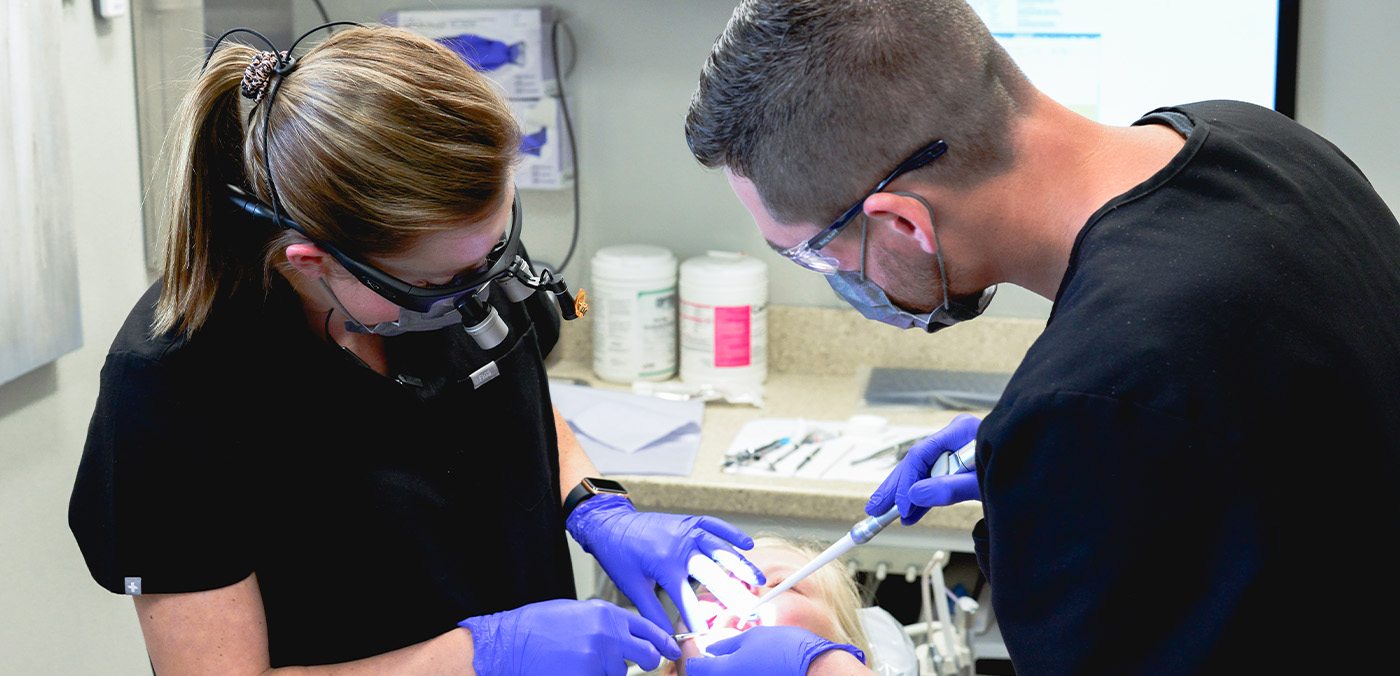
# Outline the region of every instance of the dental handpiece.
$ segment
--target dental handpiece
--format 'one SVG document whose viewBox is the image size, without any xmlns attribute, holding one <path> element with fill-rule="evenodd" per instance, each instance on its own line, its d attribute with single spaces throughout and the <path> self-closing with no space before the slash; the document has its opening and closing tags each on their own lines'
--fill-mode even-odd
<svg viewBox="0 0 1400 676">
<path fill-rule="evenodd" d="M 930 478 L 975 471 L 975 443 L 971 442 L 959 450 L 943 454 L 936 459 L 930 470 Z M 877 516 L 868 517 L 855 524 L 849 532 L 849 536 L 856 545 L 862 545 L 867 543 L 899 517 L 898 506 L 893 506 L 886 512 Z"/>
<path fill-rule="evenodd" d="M 899 518 L 898 506 L 894 506 L 882 514 L 865 518 L 855 524 L 848 533 L 802 568 L 795 572 L 762 596 L 747 610 L 750 615 L 761 606 L 796 585 L 812 573 L 859 545 L 865 544 Z M 944 476 L 975 471 L 975 442 L 971 442 L 955 452 L 945 453 L 935 460 L 930 472 L 930 477 Z"/>
</svg>

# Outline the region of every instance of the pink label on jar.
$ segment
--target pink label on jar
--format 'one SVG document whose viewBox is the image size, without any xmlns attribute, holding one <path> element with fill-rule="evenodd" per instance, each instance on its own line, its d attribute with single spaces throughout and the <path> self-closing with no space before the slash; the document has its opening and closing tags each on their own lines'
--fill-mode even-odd
<svg viewBox="0 0 1400 676">
<path fill-rule="evenodd" d="M 714 350 L 716 367 L 741 367 L 750 365 L 751 359 L 750 306 L 714 307 Z"/>
</svg>

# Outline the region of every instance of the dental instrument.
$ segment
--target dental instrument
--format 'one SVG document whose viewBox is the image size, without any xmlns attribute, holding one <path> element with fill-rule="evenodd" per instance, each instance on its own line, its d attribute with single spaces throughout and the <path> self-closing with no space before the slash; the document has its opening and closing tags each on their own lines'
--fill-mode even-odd
<svg viewBox="0 0 1400 676">
<path fill-rule="evenodd" d="M 755 448 L 745 449 L 726 457 L 723 462 L 723 467 L 727 468 L 739 464 L 745 464 L 762 459 L 764 455 L 789 443 L 790 437 L 785 436 Z"/>
<path fill-rule="evenodd" d="M 919 666 L 918 673 L 943 676 L 972 676 L 976 671 L 976 652 L 973 642 L 975 617 L 980 605 L 970 597 L 955 595 L 947 588 L 944 569 L 949 559 L 948 551 L 938 550 L 923 570 L 920 588 L 921 605 L 919 622 L 904 626 L 904 633 L 911 638 L 922 637 L 915 649 L 916 660 Z M 952 602 L 934 602 L 945 598 Z"/>
<path fill-rule="evenodd" d="M 730 404 L 762 407 L 764 403 L 762 384 L 694 384 L 671 381 L 662 382 L 644 381 L 635 381 L 632 385 L 633 393 L 669 400 L 686 401 L 690 400 L 713 401 L 723 401 Z"/>
<path fill-rule="evenodd" d="M 794 475 L 809 463 L 825 446 L 818 444 L 813 447 L 812 449 L 793 470 Z"/>
<path fill-rule="evenodd" d="M 900 517 L 898 507 L 892 507 L 882 515 L 868 517 L 855 524 L 848 533 L 804 566 L 767 592 L 748 608 L 747 613 L 751 615 L 760 607 L 793 587 L 812 573 L 851 550 L 856 546 L 865 544 Z M 945 453 L 936 460 L 930 472 L 930 477 L 942 476 L 975 471 L 975 442 L 970 442 L 958 450 Z"/>
<path fill-rule="evenodd" d="M 945 453 L 936 459 L 930 470 L 930 477 L 943 476 L 975 471 L 975 443 L 971 442 L 956 452 Z"/>
<path fill-rule="evenodd" d="M 858 465 L 884 456 L 893 455 L 897 464 L 904 457 L 912 446 L 925 437 L 919 436 L 895 443 L 881 449 L 875 452 L 852 461 L 850 465 Z"/>
<path fill-rule="evenodd" d="M 777 471 L 776 465 L 801 449 L 814 445 L 819 448 L 822 444 L 835 438 L 835 434 L 826 430 L 817 429 L 810 432 L 796 445 L 779 454 L 766 464 L 769 471 Z"/>
</svg>

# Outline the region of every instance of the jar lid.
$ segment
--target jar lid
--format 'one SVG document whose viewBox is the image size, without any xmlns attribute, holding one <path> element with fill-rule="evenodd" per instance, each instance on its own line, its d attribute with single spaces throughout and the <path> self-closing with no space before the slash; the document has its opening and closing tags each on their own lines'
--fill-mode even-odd
<svg viewBox="0 0 1400 676">
<path fill-rule="evenodd" d="M 647 279 L 657 277 L 675 276 L 677 267 L 676 258 L 672 252 L 662 247 L 642 244 L 613 245 L 600 249 L 594 255 L 591 262 L 591 272 L 596 277 L 605 277 L 611 279 Z"/>
<path fill-rule="evenodd" d="M 692 257 L 680 265 L 680 274 L 682 283 L 716 284 L 721 285 L 766 285 L 768 277 L 767 266 L 762 261 L 739 252 L 709 251 L 704 255 Z"/>
</svg>

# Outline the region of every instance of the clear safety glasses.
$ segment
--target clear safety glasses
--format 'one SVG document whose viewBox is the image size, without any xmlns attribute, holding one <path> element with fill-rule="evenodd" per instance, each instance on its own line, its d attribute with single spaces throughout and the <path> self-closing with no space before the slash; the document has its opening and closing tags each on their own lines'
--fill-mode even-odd
<svg viewBox="0 0 1400 676">
<path fill-rule="evenodd" d="M 410 284 L 343 252 L 329 243 L 317 241 L 317 245 L 328 253 L 365 286 L 396 305 L 418 312 L 441 313 L 451 309 L 465 296 L 473 294 L 487 283 L 512 273 L 519 252 L 522 215 L 518 192 L 512 204 L 512 213 L 510 229 L 488 254 L 482 267 L 459 276 L 448 284 L 426 287 Z M 288 216 L 276 214 L 273 209 L 253 199 L 236 186 L 229 186 L 230 196 L 235 204 L 255 216 L 294 230 L 310 238 L 303 228 Z"/>
<path fill-rule="evenodd" d="M 866 193 L 828 226 L 813 237 L 787 249 L 778 250 L 779 254 L 806 269 L 826 275 L 835 274 L 839 268 L 839 261 L 834 257 L 820 253 L 821 249 L 830 243 L 858 214 L 862 213 L 865 200 L 871 196 L 884 190 L 890 183 L 903 174 L 925 167 L 947 151 L 949 145 L 940 139 L 931 142 L 903 161 L 871 190 Z"/>
</svg>

